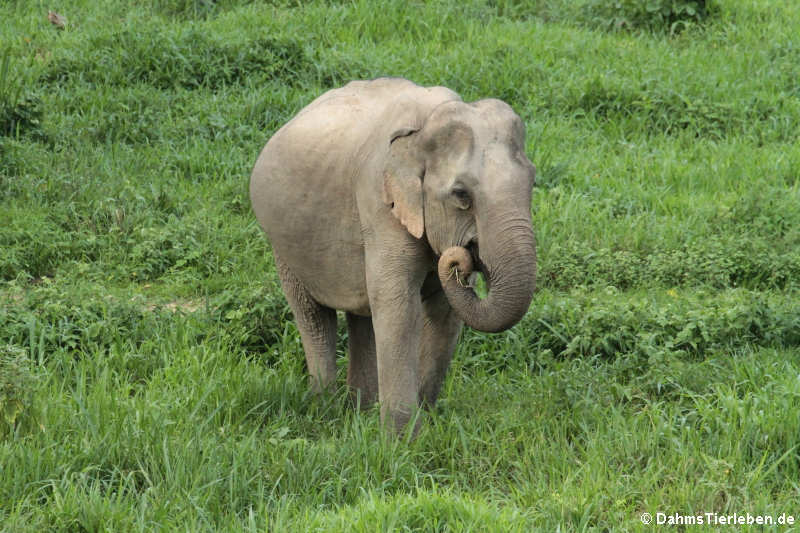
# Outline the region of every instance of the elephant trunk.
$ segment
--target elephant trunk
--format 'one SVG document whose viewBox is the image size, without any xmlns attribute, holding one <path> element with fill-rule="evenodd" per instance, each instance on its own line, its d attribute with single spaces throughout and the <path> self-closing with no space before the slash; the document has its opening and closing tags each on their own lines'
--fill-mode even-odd
<svg viewBox="0 0 800 533">
<path fill-rule="evenodd" d="M 488 293 L 486 299 L 480 299 L 471 287 L 465 285 L 466 278 L 474 270 L 472 257 L 468 249 L 461 247 L 451 247 L 444 251 L 438 263 L 438 274 L 447 299 L 460 318 L 471 328 L 486 332 L 498 332 L 506 330 L 521 320 L 528 308 L 534 292 L 536 276 L 536 258 L 535 239 L 529 217 L 522 216 L 487 225 L 493 230 L 485 232 L 492 237 L 482 237 L 479 227 L 479 268 L 486 278 Z"/>
</svg>

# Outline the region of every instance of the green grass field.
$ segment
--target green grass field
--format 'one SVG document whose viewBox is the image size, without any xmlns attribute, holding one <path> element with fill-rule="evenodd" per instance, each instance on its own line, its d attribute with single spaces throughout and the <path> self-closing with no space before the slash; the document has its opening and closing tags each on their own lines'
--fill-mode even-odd
<svg viewBox="0 0 800 533">
<path fill-rule="evenodd" d="M 641 513 L 794 516 L 797 522 L 766 529 L 800 532 L 800 91 L 800 4 L 790 0 L 638 1 L 559 0 L 375 1 L 119 0 L 7 0 L 0 4 L 0 525 L 2 531 L 650 531 L 668 527 L 642 524 Z M 301 343 L 277 281 L 271 254 L 250 209 L 246 183 L 257 154 L 274 131 L 317 95 L 350 79 L 398 75 L 425 85 L 447 85 L 468 100 L 494 96 L 508 101 L 527 123 L 529 156 L 539 169 L 532 207 L 540 260 L 538 292 L 524 321 L 503 335 L 464 332 L 439 404 L 414 441 L 389 437 L 380 428 L 377 410 L 356 411 L 344 391 L 344 357 L 338 393 L 317 399 L 308 392 Z M 67 17 L 63 31 L 47 21 L 48 8 Z M 761 526 L 736 525 L 718 529 L 761 532 Z M 645 5 L 673 6 L 671 12 L 649 12 Z M 672 530 L 718 530 L 708 524 Z"/>
</svg>

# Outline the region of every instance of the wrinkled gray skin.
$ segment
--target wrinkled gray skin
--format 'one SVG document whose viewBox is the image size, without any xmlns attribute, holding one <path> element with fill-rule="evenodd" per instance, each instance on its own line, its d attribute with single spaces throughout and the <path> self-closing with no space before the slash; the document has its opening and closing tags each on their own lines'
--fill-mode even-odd
<svg viewBox="0 0 800 533">
<path fill-rule="evenodd" d="M 335 382 L 336 309 L 346 313 L 349 336 L 348 384 L 366 406 L 379 400 L 382 419 L 398 430 L 406 426 L 418 405 L 434 405 L 463 324 L 488 333 L 502 331 L 516 324 L 528 309 L 535 286 L 536 254 L 529 207 L 535 171 L 524 152 L 524 124 L 505 102 L 489 99 L 465 104 L 456 93 L 442 87 L 423 88 L 403 79 L 356 81 L 321 95 L 276 133 L 261 152 L 251 176 L 250 193 L 255 215 L 271 242 L 282 285 L 298 324 L 313 388 L 320 390 Z M 480 300 L 466 282 L 476 270 L 482 271 L 489 289 L 487 297 Z"/>
</svg>

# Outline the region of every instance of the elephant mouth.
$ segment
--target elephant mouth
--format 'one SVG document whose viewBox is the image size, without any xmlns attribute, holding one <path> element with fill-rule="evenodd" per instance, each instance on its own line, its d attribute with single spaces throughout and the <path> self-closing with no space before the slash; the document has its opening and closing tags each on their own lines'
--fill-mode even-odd
<svg viewBox="0 0 800 533">
<path fill-rule="evenodd" d="M 479 269 L 480 262 L 479 251 L 479 247 L 477 237 L 472 237 L 464 247 L 470 254 L 473 261 L 474 266 Z"/>
<path fill-rule="evenodd" d="M 488 290 L 489 278 L 485 264 L 480 260 L 480 250 L 477 237 L 473 237 L 466 245 L 464 248 L 469 252 L 473 262 L 474 270 L 475 274 L 479 273 L 481 274 Z"/>
</svg>

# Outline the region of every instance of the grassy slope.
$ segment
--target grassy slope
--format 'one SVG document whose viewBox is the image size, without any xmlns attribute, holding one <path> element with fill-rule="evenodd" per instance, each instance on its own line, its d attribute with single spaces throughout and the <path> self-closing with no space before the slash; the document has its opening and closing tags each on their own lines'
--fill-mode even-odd
<svg viewBox="0 0 800 533">
<path fill-rule="evenodd" d="M 585 23 L 571 3 L 551 1 L 502 12 L 480 1 L 415 5 L 386 0 L 276 7 L 229 0 L 205 14 L 202 2 L 154 0 L 139 3 L 66 1 L 57 8 L 69 18 L 68 31 L 57 32 L 45 20 L 48 4 L 20 1 L 0 5 L 0 50 L 10 66 L 0 84 L 0 106 L 25 100 L 41 117 L 0 138 L 0 348 L 3 352 L 4 415 L 21 405 L 14 432 L 0 419 L 0 520 L 8 530 L 346 530 L 495 531 L 641 529 L 640 512 L 799 514 L 800 285 L 800 48 L 800 9 L 790 3 L 727 0 L 709 26 L 674 36 L 604 32 Z M 250 213 L 245 184 L 253 160 L 270 133 L 326 88 L 356 78 L 389 74 L 454 88 L 468 100 L 492 95 L 509 101 L 528 123 L 528 153 L 540 169 L 532 208 L 539 241 L 541 289 L 523 323 L 498 337 L 466 332 L 436 412 L 413 443 L 386 439 L 378 428 L 376 412 L 353 412 L 343 391 L 330 398 L 310 398 L 305 386 L 301 347 L 276 281 L 270 255 Z"/>
</svg>

